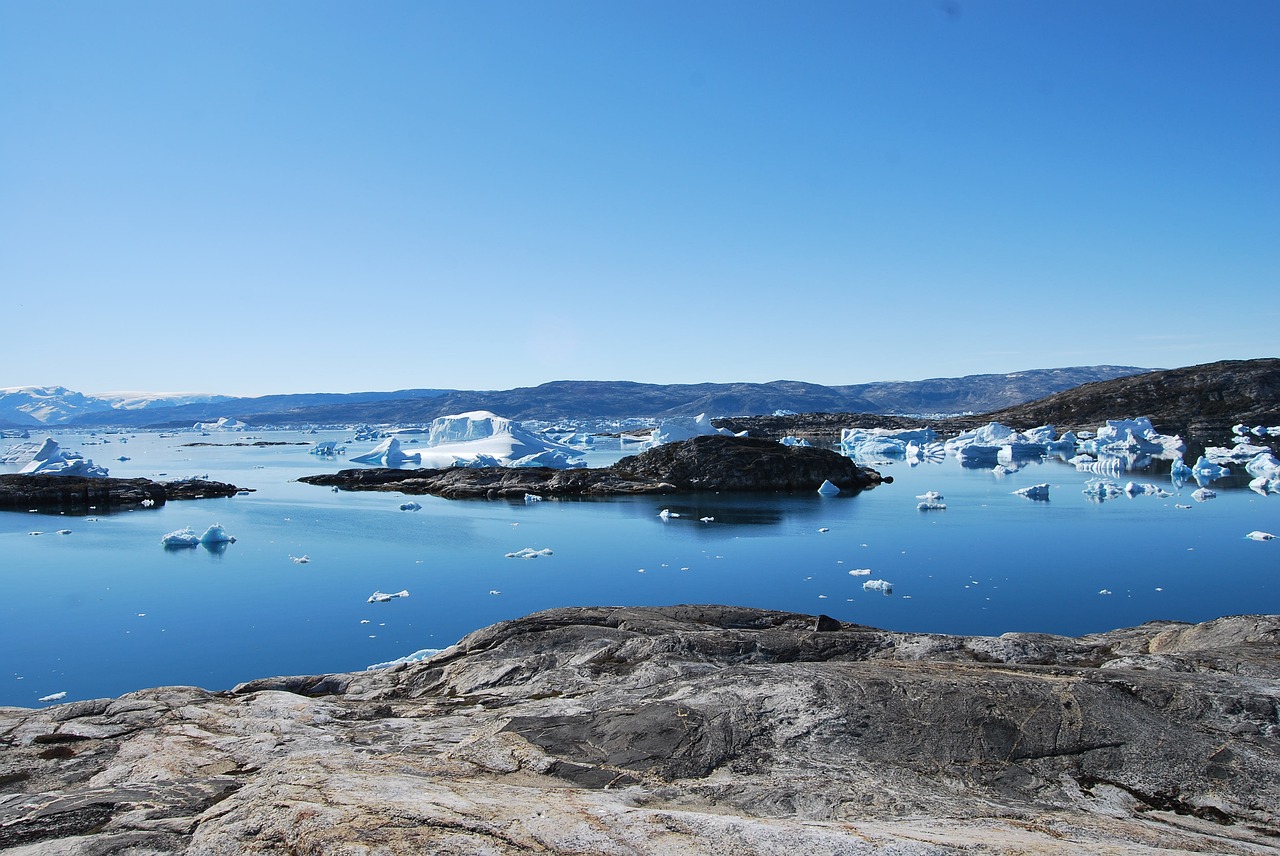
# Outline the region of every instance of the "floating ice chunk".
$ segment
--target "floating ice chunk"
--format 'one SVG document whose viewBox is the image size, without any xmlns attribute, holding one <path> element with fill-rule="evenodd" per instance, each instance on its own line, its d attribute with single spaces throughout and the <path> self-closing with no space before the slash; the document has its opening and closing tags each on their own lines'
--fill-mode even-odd
<svg viewBox="0 0 1280 856">
<path fill-rule="evenodd" d="M 330 440 L 316 442 L 309 450 L 309 453 L 315 455 L 323 457 L 334 457 L 341 453 L 345 453 L 345 446 L 339 446 L 338 441 Z"/>
<path fill-rule="evenodd" d="M 1248 487 L 1252 490 L 1264 496 L 1270 493 L 1280 493 L 1280 475 L 1273 477 L 1260 476 L 1248 482 Z"/>
<path fill-rule="evenodd" d="M 415 663 L 425 660 L 439 653 L 445 649 L 430 648 L 426 649 L 421 649 L 410 654 L 393 660 L 367 666 L 365 670 L 377 670 L 399 665 Z"/>
<path fill-rule="evenodd" d="M 185 528 L 173 531 L 164 535 L 161 540 L 162 545 L 169 547 L 195 547 L 200 543 L 200 539 L 191 527 Z"/>
<path fill-rule="evenodd" d="M 1013 491 L 1014 495 L 1019 495 L 1031 500 L 1044 501 L 1049 500 L 1050 483 L 1042 483 L 1026 487 Z"/>
<path fill-rule="evenodd" d="M 1206 447 L 1204 457 L 1211 462 L 1220 464 L 1243 461 L 1265 454 L 1270 454 L 1270 448 L 1244 443 L 1239 443 L 1231 448 L 1219 447 Z"/>
<path fill-rule="evenodd" d="M 38 444 L 34 443 L 24 443 L 10 448 L 0 462 L 21 465 L 20 473 L 27 474 L 62 475 L 95 478 L 105 478 L 108 474 L 108 469 L 94 465 L 92 460 L 86 459 L 78 453 L 62 449 L 58 443 L 51 437 Z"/>
<path fill-rule="evenodd" d="M 367 603 L 387 602 L 397 598 L 406 598 L 410 595 L 408 590 L 403 590 L 395 593 L 385 593 L 380 591 L 376 591 L 367 599 Z"/>
<path fill-rule="evenodd" d="M 711 516 L 701 517 L 699 522 L 706 523 L 714 522 L 715 518 Z"/>
<path fill-rule="evenodd" d="M 303 564 L 308 563 L 311 561 L 308 555 L 304 555 L 300 556 L 296 556 L 290 555 L 289 557 L 294 563 L 299 564 Z"/>
<path fill-rule="evenodd" d="M 1269 450 L 1255 456 L 1245 465 L 1245 469 L 1248 474 L 1255 477 L 1274 477 L 1280 475 L 1280 461 Z"/>
<path fill-rule="evenodd" d="M 548 548 L 538 549 L 528 547 L 517 551 L 511 552 L 505 554 L 505 558 L 535 559 L 541 556 L 549 556 L 553 554 L 552 550 Z"/>
<path fill-rule="evenodd" d="M 1175 504 L 1175 509 L 1188 510 L 1193 506 L 1182 504 Z"/>
<path fill-rule="evenodd" d="M 915 496 L 917 499 L 929 503 L 935 503 L 940 501 L 944 498 L 942 494 L 936 491 L 928 491 L 923 494 Z"/>
<path fill-rule="evenodd" d="M 527 504 L 529 504 L 543 501 L 543 497 L 539 495 L 530 493 L 525 493 L 522 500 Z"/>
<path fill-rule="evenodd" d="M 1187 465 L 1181 457 L 1178 457 L 1173 460 L 1170 473 L 1172 482 L 1179 487 L 1187 481 L 1194 478 L 1194 473 L 1191 467 Z"/>
<path fill-rule="evenodd" d="M 848 572 L 850 576 L 869 576 L 872 571 L 870 568 L 860 568 L 858 569 L 853 569 Z"/>
<path fill-rule="evenodd" d="M 53 702 L 62 700 L 67 696 L 67 692 L 63 691 L 50 694 L 39 698 L 38 702 Z"/>
<path fill-rule="evenodd" d="M 674 518 L 678 518 L 682 515 L 678 513 L 672 512 L 668 509 L 664 509 L 659 512 L 658 516 L 665 521 Z"/>
<path fill-rule="evenodd" d="M 642 448 L 648 449 L 666 443 L 690 439 L 696 436 L 716 434 L 731 436 L 735 436 L 734 432 L 721 428 L 716 428 L 707 414 L 703 413 L 695 417 L 678 417 L 661 421 L 651 432 L 649 439 L 643 443 Z M 746 435 L 743 431 L 739 436 Z"/>
<path fill-rule="evenodd" d="M 874 580 L 869 580 L 863 583 L 863 589 L 869 591 L 880 591 L 883 595 L 888 595 L 892 594 L 893 588 L 893 584 L 885 580 L 878 579 Z"/>
<path fill-rule="evenodd" d="M 399 505 L 399 509 L 403 511 L 416 511 L 421 510 L 422 506 L 421 504 L 415 501 L 408 501 Z"/>
<path fill-rule="evenodd" d="M 1256 530 L 1247 534 L 1245 537 L 1252 540 L 1259 541 L 1267 541 L 1275 539 L 1276 535 L 1261 531 Z"/>
<path fill-rule="evenodd" d="M 67 535 L 72 534 L 72 530 L 68 529 L 61 529 L 57 530 L 56 534 L 61 535 Z"/>
<path fill-rule="evenodd" d="M 824 480 L 817 490 L 820 495 L 827 496 L 833 496 L 840 493 L 841 489 L 829 480 Z"/>
<path fill-rule="evenodd" d="M 1142 495 L 1153 495 L 1162 497 L 1166 497 L 1170 495 L 1157 485 L 1150 483 L 1138 483 L 1130 481 L 1124 486 L 1124 493 L 1131 497 Z"/>
<path fill-rule="evenodd" d="M 820 533 L 826 533 L 830 531 L 828 527 L 823 527 L 818 529 L 819 534 Z"/>
<path fill-rule="evenodd" d="M 1100 478 L 1088 480 L 1082 492 L 1086 497 L 1100 501 L 1105 501 L 1122 495 L 1123 491 L 1116 483 L 1108 479 Z"/>
<path fill-rule="evenodd" d="M 1199 502 L 1203 502 L 1217 497 L 1216 492 L 1206 487 L 1198 489 L 1191 494 L 1192 498 Z"/>
<path fill-rule="evenodd" d="M 220 524 L 213 524 L 200 536 L 199 541 L 202 544 L 233 543 L 237 540 L 226 532 L 224 527 Z"/>
<path fill-rule="evenodd" d="M 250 426 L 246 423 L 232 417 L 222 417 L 214 422 L 198 422 L 193 425 L 194 429 L 204 431 L 220 430 L 241 431 L 247 430 Z"/>
<path fill-rule="evenodd" d="M 779 442 L 783 445 L 787 446 L 806 447 L 811 445 L 807 439 L 794 437 L 795 436 L 784 436 Z"/>
<path fill-rule="evenodd" d="M 930 511 L 945 510 L 947 506 L 945 503 L 938 502 L 922 501 L 917 504 L 917 510 L 922 511 Z"/>
<path fill-rule="evenodd" d="M 411 453 L 406 453 L 401 450 L 399 440 L 393 437 L 384 440 L 367 453 L 352 457 L 348 460 L 356 463 L 377 464 L 389 467 L 394 467 L 407 463 L 421 463 L 421 454 L 417 452 Z"/>
<path fill-rule="evenodd" d="M 1097 593 L 1100 595 L 1111 595 L 1113 592 L 1108 589 L 1104 588 Z"/>
<path fill-rule="evenodd" d="M 1192 476 L 1198 480 L 1202 480 L 1210 481 L 1230 475 L 1230 471 L 1227 467 L 1219 465 L 1210 461 L 1203 454 L 1191 468 Z"/>
<path fill-rule="evenodd" d="M 1018 467 L 1014 465 L 999 464 L 992 468 L 992 473 L 997 476 L 1001 477 L 1013 474 L 1018 471 Z"/>
</svg>

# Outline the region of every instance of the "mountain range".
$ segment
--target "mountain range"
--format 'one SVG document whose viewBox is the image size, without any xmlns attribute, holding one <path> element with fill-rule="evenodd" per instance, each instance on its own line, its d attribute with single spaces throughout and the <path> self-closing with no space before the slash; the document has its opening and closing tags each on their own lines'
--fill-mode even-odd
<svg viewBox="0 0 1280 856">
<path fill-rule="evenodd" d="M 371 423 L 425 423 L 439 416 L 483 409 L 517 420 L 617 419 L 631 417 L 720 416 L 768 414 L 778 411 L 934 415 L 980 413 L 1014 406 L 1088 383 L 1137 375 L 1151 370 L 1137 367 L 1103 365 L 1030 370 L 1011 373 L 831 386 L 792 381 L 756 383 L 652 384 L 623 381 L 556 381 L 537 386 L 495 391 L 434 389 L 413 389 L 385 392 L 284 394 L 245 398 L 208 394 L 167 394 L 119 393 L 88 395 L 61 387 L 0 387 L 0 429 L 27 429 L 50 425 L 65 428 L 177 428 L 230 416 L 253 426 Z"/>
</svg>

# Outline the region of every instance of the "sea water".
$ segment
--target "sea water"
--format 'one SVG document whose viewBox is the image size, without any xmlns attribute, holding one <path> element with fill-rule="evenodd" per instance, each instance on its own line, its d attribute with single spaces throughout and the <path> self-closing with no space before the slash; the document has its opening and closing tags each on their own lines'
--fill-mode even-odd
<svg viewBox="0 0 1280 856">
<path fill-rule="evenodd" d="M 1236 478 L 1213 484 L 1218 497 L 1202 503 L 1158 473 L 1124 473 L 1115 481 L 1157 482 L 1172 495 L 1092 500 L 1081 492 L 1091 475 L 1055 459 L 1035 462 L 1004 476 L 955 463 L 879 465 L 895 481 L 850 497 L 706 494 L 533 502 L 454 500 L 415 496 L 421 510 L 401 511 L 407 496 L 394 492 L 338 492 L 297 482 L 298 476 L 347 468 L 345 458 L 325 459 L 307 453 L 316 439 L 343 439 L 341 433 L 264 432 L 202 436 L 186 434 L 54 435 L 64 447 L 81 452 L 119 477 L 171 478 L 205 476 L 254 490 L 232 498 L 171 502 L 159 508 L 79 516 L 0 512 L 0 704 L 37 706 L 41 697 L 66 692 L 65 700 L 110 696 L 149 686 L 178 684 L 223 689 L 256 677 L 356 670 L 428 648 L 443 648 L 479 627 L 555 606 L 720 603 L 829 615 L 844 621 L 897 630 L 992 635 L 1015 630 L 1079 635 L 1161 619 L 1200 621 L 1223 615 L 1280 611 L 1280 541 L 1258 542 L 1243 537 L 1253 529 L 1280 534 L 1280 496 L 1260 497 Z M 237 540 L 217 547 L 165 548 L 160 537 L 185 526 L 200 532 L 218 522 Z M 1048 482 L 1048 502 L 1014 496 L 1015 489 Z M 946 510 L 919 511 L 917 495 L 941 492 Z M 623 454 L 604 442 L 589 463 L 605 465 Z M 370 604 L 372 593 L 406 591 L 410 596 Z M 891 582 L 891 595 L 863 588 L 870 579 Z M 524 548 L 551 551 L 533 558 L 508 558 Z M 355 455 L 375 443 L 348 444 Z"/>
</svg>

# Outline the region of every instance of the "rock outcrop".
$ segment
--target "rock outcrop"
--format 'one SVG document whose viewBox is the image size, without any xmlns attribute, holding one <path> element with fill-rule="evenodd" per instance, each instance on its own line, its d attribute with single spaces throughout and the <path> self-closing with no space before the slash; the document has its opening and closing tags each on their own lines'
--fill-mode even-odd
<svg viewBox="0 0 1280 856">
<path fill-rule="evenodd" d="M 651 493 L 685 493 L 699 491 L 751 491 L 796 492 L 816 491 L 825 479 L 844 490 L 857 491 L 881 483 L 880 474 L 832 451 L 806 447 L 791 447 L 760 439 L 708 435 L 663 445 L 620 461 L 609 467 L 565 470 L 537 467 L 454 467 L 446 469 L 348 469 L 336 473 L 302 477 L 299 481 L 351 490 L 384 490 L 415 494 L 430 494 L 450 498 L 519 498 L 529 493 L 541 496 L 598 496 Z"/>
<path fill-rule="evenodd" d="M 256 680 L 224 693 L 171 687 L 33 710 L 0 708 L 0 852 L 7 854 L 467 853 L 648 854 L 1235 853 L 1274 853 L 1280 830 L 1280 615 L 1230 617 L 1198 625 L 1164 622 L 1077 638 L 1020 633 L 988 638 L 888 632 L 814 616 L 717 606 L 572 608 L 547 611 L 478 631 L 428 661 L 373 672 Z"/>
<path fill-rule="evenodd" d="M 94 478 L 54 475 L 0 474 L 0 511 L 29 511 L 83 513 L 93 510 L 104 513 L 146 507 L 159 507 L 168 501 L 232 496 L 244 489 L 226 483 L 197 479 L 166 482 L 156 482 L 149 479 Z"/>
</svg>

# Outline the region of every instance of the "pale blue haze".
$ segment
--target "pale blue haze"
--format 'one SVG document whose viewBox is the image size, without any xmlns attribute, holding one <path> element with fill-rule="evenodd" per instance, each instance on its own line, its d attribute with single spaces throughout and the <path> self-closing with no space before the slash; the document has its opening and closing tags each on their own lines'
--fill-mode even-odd
<svg viewBox="0 0 1280 856">
<path fill-rule="evenodd" d="M 0 385 L 57 384 L 88 392 L 197 390 L 233 394 L 438 387 L 507 388 L 566 378 L 683 382 L 794 379 L 837 384 L 1104 363 L 1165 367 L 1274 353 L 1280 242 L 1280 6 L 1273 2 L 576 2 L 0 2 L 0 284 L 4 297 Z"/>
</svg>

